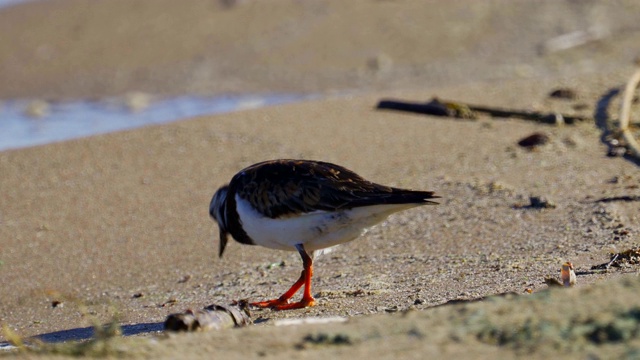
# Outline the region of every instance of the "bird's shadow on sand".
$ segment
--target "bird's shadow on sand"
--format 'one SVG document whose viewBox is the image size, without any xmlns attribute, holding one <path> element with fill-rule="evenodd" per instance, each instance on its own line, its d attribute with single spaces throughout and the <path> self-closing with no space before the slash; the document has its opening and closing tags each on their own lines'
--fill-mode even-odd
<svg viewBox="0 0 640 360">
<path fill-rule="evenodd" d="M 79 328 L 57 331 L 33 336 L 34 339 L 38 339 L 47 343 L 57 343 L 69 341 L 79 341 L 88 340 L 94 337 L 95 333 L 94 327 L 82 327 L 84 328 Z M 125 325 L 121 325 L 122 335 L 125 336 L 141 335 L 162 332 L 164 328 L 164 322 L 158 322 L 156 323 L 144 323 Z"/>
</svg>

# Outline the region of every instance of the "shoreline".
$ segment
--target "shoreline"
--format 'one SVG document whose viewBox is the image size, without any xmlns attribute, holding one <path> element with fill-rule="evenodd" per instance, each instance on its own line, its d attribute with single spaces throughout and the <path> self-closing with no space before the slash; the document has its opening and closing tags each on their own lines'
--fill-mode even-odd
<svg viewBox="0 0 640 360">
<path fill-rule="evenodd" d="M 196 117 L 233 112 L 299 101 L 308 101 L 318 96 L 308 96 L 288 94 L 273 94 L 217 97 L 213 98 L 189 96 L 183 96 L 171 98 L 160 98 L 150 94 L 130 93 L 125 95 L 108 99 L 55 102 L 51 103 L 41 100 L 5 101 L 2 112 L 4 121 L 0 124 L 0 151 L 17 149 L 92 136 L 102 134 L 133 129 L 140 127 L 174 122 Z"/>
</svg>

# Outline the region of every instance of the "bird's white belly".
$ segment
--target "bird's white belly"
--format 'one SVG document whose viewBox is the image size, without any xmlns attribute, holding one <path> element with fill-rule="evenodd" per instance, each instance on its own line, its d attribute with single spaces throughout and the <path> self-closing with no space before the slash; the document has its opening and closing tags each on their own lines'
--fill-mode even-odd
<svg viewBox="0 0 640 360">
<path fill-rule="evenodd" d="M 236 196 L 237 211 L 244 230 L 255 244 L 270 248 L 295 251 L 295 244 L 303 244 L 306 250 L 312 251 L 326 248 L 353 240 L 359 236 L 368 228 L 382 221 L 395 212 L 417 206 L 417 204 L 389 205 L 381 205 L 362 207 L 336 212 L 318 211 L 274 219 L 266 217 L 258 212 L 246 201 Z"/>
</svg>

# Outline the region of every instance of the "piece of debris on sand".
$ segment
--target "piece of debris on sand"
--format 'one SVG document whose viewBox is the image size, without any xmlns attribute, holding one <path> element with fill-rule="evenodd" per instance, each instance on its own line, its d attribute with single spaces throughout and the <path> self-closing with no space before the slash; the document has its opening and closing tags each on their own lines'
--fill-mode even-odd
<svg viewBox="0 0 640 360">
<path fill-rule="evenodd" d="M 561 267 L 560 275 L 561 281 L 560 281 L 553 277 L 549 277 L 545 278 L 545 283 L 550 287 L 570 287 L 575 286 L 576 282 L 576 276 L 572 262 L 565 262 Z"/>
<path fill-rule="evenodd" d="M 237 303 L 226 306 L 214 304 L 197 311 L 187 310 L 183 313 L 169 315 L 164 324 L 165 331 L 196 331 L 219 330 L 227 328 L 246 326 L 252 324 L 251 318 L 248 309 L 248 302 L 244 301 Z"/>
<path fill-rule="evenodd" d="M 550 140 L 549 136 L 541 132 L 537 132 L 525 137 L 518 141 L 518 145 L 528 149 L 533 150 L 543 145 L 547 144 Z"/>
<path fill-rule="evenodd" d="M 619 268 L 634 265 L 640 264 L 640 246 L 636 246 L 621 252 L 617 253 L 612 253 L 611 257 L 609 262 L 594 266 L 590 269 L 595 270 L 605 270 L 611 267 L 615 267 Z"/>
</svg>

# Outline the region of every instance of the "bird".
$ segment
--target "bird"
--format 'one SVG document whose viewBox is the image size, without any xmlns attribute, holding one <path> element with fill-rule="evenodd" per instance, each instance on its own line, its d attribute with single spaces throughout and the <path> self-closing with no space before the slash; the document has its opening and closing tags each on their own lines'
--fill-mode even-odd
<svg viewBox="0 0 640 360">
<path fill-rule="evenodd" d="M 332 247 L 354 240 L 369 228 L 381 222 L 393 213 L 419 206 L 439 204 L 431 200 L 438 198 L 433 191 L 418 191 L 386 186 L 369 181 L 345 167 L 327 162 L 310 160 L 278 159 L 256 163 L 238 172 L 227 184 L 220 187 L 214 194 L 210 203 L 209 214 L 219 227 L 219 257 L 221 258 L 227 245 L 229 235 L 240 244 L 256 245 L 272 249 L 298 252 L 302 260 L 303 269 L 298 279 L 289 290 L 277 299 L 249 303 L 254 307 L 281 310 L 299 309 L 314 306 L 316 302 L 311 292 L 314 257 Z M 290 302 L 291 298 L 304 286 L 301 301 Z"/>
</svg>

